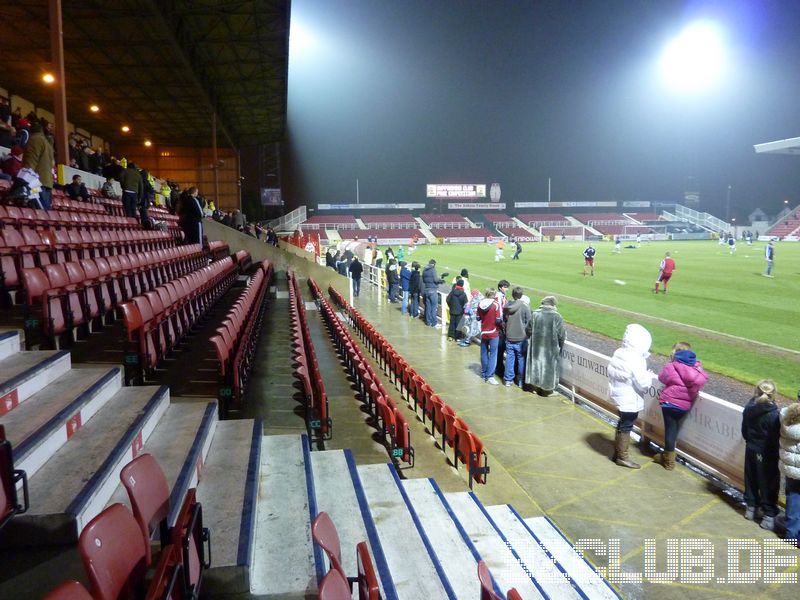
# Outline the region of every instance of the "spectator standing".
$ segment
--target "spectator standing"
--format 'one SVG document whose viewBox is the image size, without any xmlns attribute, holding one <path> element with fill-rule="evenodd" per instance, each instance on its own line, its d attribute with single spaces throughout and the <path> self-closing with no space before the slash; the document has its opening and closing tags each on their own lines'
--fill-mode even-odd
<svg viewBox="0 0 800 600">
<path fill-rule="evenodd" d="M 530 340 L 527 355 L 527 361 L 525 375 L 525 383 L 531 385 L 538 394 L 544 396 L 549 395 L 558 385 L 560 377 L 561 354 L 566 338 L 566 331 L 563 318 L 557 310 L 557 299 L 553 296 L 546 296 L 542 300 L 539 308 L 533 312 L 526 332 Z"/>
<path fill-rule="evenodd" d="M 422 272 L 422 285 L 425 298 L 425 317 L 426 325 L 433 327 L 437 327 L 441 326 L 437 322 L 438 290 L 438 286 L 445 282 L 438 276 L 436 269 L 436 263 L 435 259 L 430 259 L 428 264 Z"/>
<path fill-rule="evenodd" d="M 82 181 L 82 177 L 76 173 L 72 178 L 72 182 L 64 187 L 69 198 L 75 200 L 81 200 L 85 202 L 90 202 L 90 195 L 85 185 Z"/>
<path fill-rule="evenodd" d="M 197 187 L 193 186 L 186 190 L 181 196 L 178 207 L 179 222 L 184 232 L 184 244 L 203 244 L 203 209 L 198 196 L 199 191 Z"/>
<path fill-rule="evenodd" d="M 395 258 L 388 259 L 388 264 L 386 268 L 386 274 L 388 290 L 388 301 L 391 303 L 397 303 L 397 296 L 400 285 L 400 280 L 397 262 Z"/>
<path fill-rule="evenodd" d="M 53 184 L 54 150 L 52 145 L 45 136 L 42 125 L 38 122 L 31 125 L 31 135 L 26 145 L 21 168 L 30 168 L 36 173 L 41 183 L 40 198 L 41 209 L 50 210 L 51 206 L 51 197 Z"/>
<path fill-rule="evenodd" d="M 419 262 L 413 260 L 411 274 L 409 280 L 409 298 L 410 302 L 409 315 L 413 318 L 419 317 L 419 301 L 422 288 L 421 275 L 420 270 L 421 266 Z"/>
<path fill-rule="evenodd" d="M 785 478 L 786 514 L 786 539 L 791 541 L 795 546 L 800 547 L 800 392 L 796 402 L 780 410 L 780 434 L 779 467 Z"/>
<path fill-rule="evenodd" d="M 460 278 L 457 278 L 456 282 L 452 289 L 446 298 L 446 302 L 449 310 L 449 318 L 448 339 L 453 339 L 453 341 L 457 341 L 459 337 L 459 329 L 464 313 L 465 306 L 468 302 L 468 297 L 465 292 L 463 286 L 464 281 Z"/>
<path fill-rule="evenodd" d="M 380 248 L 376 246 L 374 255 L 375 257 L 375 265 L 378 269 L 382 268 L 384 256 L 383 252 Z"/>
<path fill-rule="evenodd" d="M 504 314 L 505 307 L 508 302 L 507 294 L 510 287 L 510 282 L 504 279 L 498 282 L 497 287 L 497 299 L 501 321 L 501 326 L 499 332 L 497 371 L 498 376 L 503 377 L 505 370 L 504 366 L 505 350 Z"/>
<path fill-rule="evenodd" d="M 363 266 L 356 255 L 354 256 L 348 268 L 353 285 L 353 292 L 355 297 L 358 297 L 360 294 L 361 276 L 362 278 Z"/>
<path fill-rule="evenodd" d="M 460 277 L 464 282 L 463 287 L 464 287 L 464 291 L 468 298 L 471 298 L 471 289 L 468 270 L 466 268 L 462 268 L 460 274 L 454 277 L 452 283 L 455 284 Z"/>
<path fill-rule="evenodd" d="M 661 391 L 659 398 L 664 423 L 665 439 L 664 451 L 656 460 L 667 470 L 675 470 L 675 447 L 680 428 L 708 378 L 695 354 L 687 342 L 677 342 L 673 347 L 669 362 L 665 365 L 659 374 L 658 379 L 665 386 Z"/>
<path fill-rule="evenodd" d="M 410 287 L 411 272 L 406 261 L 402 260 L 399 262 L 400 268 L 400 288 L 402 297 L 401 300 L 401 314 L 405 316 L 408 312 L 409 291 Z"/>
<path fill-rule="evenodd" d="M 487 288 L 483 298 L 478 305 L 477 313 L 481 326 L 481 376 L 488 385 L 500 385 L 494 376 L 497 360 L 499 336 L 499 327 L 502 321 L 496 296 L 498 292 L 493 288 Z"/>
<path fill-rule="evenodd" d="M 231 227 L 240 231 L 244 231 L 245 222 L 245 218 L 243 213 L 239 209 L 235 209 L 232 216 L 231 221 Z"/>
<path fill-rule="evenodd" d="M 763 516 L 761 527 L 773 531 L 775 518 L 778 514 L 778 499 L 780 483 L 779 462 L 780 412 L 774 400 L 776 385 L 770 380 L 762 380 L 757 384 L 753 396 L 743 410 L 741 432 L 746 444 L 744 471 L 745 486 L 744 497 L 746 506 L 745 515 L 746 520 L 753 520 L 759 516 Z"/>
<path fill-rule="evenodd" d="M 630 324 L 626 328 L 620 348 L 615 351 L 607 367 L 610 400 L 617 406 L 619 416 L 615 438 L 615 449 L 612 459 L 619 466 L 634 469 L 642 468 L 639 464 L 632 461 L 629 455 L 630 435 L 638 415 L 644 408 L 643 394 L 651 385 L 655 374 L 647 368 L 647 360 L 652 340 L 651 334 L 639 324 Z"/>
<path fill-rule="evenodd" d="M 122 171 L 119 179 L 122 190 L 122 200 L 126 216 L 131 217 L 136 217 L 137 207 L 143 197 L 144 189 L 142 178 L 134 163 L 129 163 Z"/>
<path fill-rule="evenodd" d="M 516 382 L 521 386 L 524 381 L 524 377 L 527 354 L 528 338 L 527 329 L 532 317 L 530 309 L 522 300 L 523 292 L 522 287 L 515 287 L 512 291 L 512 301 L 507 304 L 504 311 L 506 344 L 506 351 L 504 375 L 505 386 L 509 387 Z"/>
</svg>

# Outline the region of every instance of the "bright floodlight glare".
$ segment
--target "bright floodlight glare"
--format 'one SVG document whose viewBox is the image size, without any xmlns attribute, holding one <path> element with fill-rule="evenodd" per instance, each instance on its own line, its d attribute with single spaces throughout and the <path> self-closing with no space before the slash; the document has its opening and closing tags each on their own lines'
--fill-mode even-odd
<svg viewBox="0 0 800 600">
<path fill-rule="evenodd" d="M 289 39 L 290 47 L 290 56 L 301 57 L 308 54 L 313 49 L 316 44 L 316 40 L 314 34 L 304 25 L 298 20 L 292 20 Z"/>
<path fill-rule="evenodd" d="M 667 45 L 661 58 L 661 69 L 665 82 L 675 91 L 690 93 L 705 89 L 715 82 L 721 77 L 725 64 L 725 53 L 723 37 L 719 27 L 711 22 L 698 22 L 689 26 Z"/>
</svg>

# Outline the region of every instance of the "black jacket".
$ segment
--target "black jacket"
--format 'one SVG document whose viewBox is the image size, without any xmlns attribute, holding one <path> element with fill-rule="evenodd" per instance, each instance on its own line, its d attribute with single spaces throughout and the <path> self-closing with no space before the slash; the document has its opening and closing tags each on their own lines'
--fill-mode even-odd
<svg viewBox="0 0 800 600">
<path fill-rule="evenodd" d="M 386 271 L 387 283 L 391 285 L 395 285 L 399 283 L 399 272 L 398 268 L 396 264 L 387 266 Z"/>
<path fill-rule="evenodd" d="M 409 282 L 409 294 L 420 294 L 421 290 L 421 277 L 419 269 L 414 269 L 411 274 Z"/>
<path fill-rule="evenodd" d="M 362 275 L 363 269 L 363 264 L 359 261 L 353 260 L 350 264 L 348 269 L 353 279 L 360 279 Z"/>
<path fill-rule="evenodd" d="M 777 457 L 780 437 L 780 412 L 775 402 L 757 401 L 753 397 L 744 409 L 742 419 L 742 436 L 746 443 L 746 448 L 773 455 Z"/>
<path fill-rule="evenodd" d="M 455 285 L 446 298 L 446 302 L 452 319 L 458 319 L 464 313 L 464 309 L 468 301 L 467 296 L 462 287 L 457 287 Z"/>
</svg>

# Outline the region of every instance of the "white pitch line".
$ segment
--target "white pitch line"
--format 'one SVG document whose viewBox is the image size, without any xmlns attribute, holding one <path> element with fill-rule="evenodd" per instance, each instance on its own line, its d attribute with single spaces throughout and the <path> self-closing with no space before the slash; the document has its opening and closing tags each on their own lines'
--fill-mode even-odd
<svg viewBox="0 0 800 600">
<path fill-rule="evenodd" d="M 800 356 L 800 351 L 781 347 L 746 338 L 693 325 L 636 312 L 580 298 L 574 297 L 559 293 L 532 288 L 520 285 L 524 289 L 540 294 L 549 295 L 556 295 L 561 298 L 580 303 L 588 304 L 593 306 L 634 316 L 661 322 L 671 325 L 675 325 L 704 332 L 710 334 L 748 343 L 766 348 Z M 496 281 L 495 277 L 488 277 L 473 273 L 470 273 L 470 277 L 476 277 L 491 281 Z M 445 268 L 450 270 L 450 266 Z"/>
</svg>

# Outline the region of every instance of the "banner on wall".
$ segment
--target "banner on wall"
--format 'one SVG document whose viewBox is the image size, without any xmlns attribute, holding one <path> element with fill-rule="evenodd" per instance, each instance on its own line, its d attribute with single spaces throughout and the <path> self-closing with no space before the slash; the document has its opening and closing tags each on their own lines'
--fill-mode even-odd
<svg viewBox="0 0 800 600">
<path fill-rule="evenodd" d="M 429 198 L 486 198 L 486 184 L 426 184 L 426 196 Z"/>
<path fill-rule="evenodd" d="M 515 202 L 514 206 L 518 208 L 553 208 L 576 207 L 616 207 L 618 202 L 612 201 L 602 201 L 582 202 L 578 201 L 574 202 L 567 201 L 563 202 Z"/>
<path fill-rule="evenodd" d="M 505 203 L 495 202 L 491 202 L 487 203 L 483 202 L 466 202 L 462 203 L 458 202 L 452 202 L 447 205 L 449 209 L 459 210 L 468 209 L 491 210 L 503 210 L 507 207 Z"/>
<path fill-rule="evenodd" d="M 741 436 L 742 407 L 702 392 L 682 426 L 677 448 L 716 470 L 735 485 L 742 488 L 745 444 Z M 610 360 L 607 356 L 567 341 L 562 354 L 562 370 L 561 383 L 568 387 L 575 387 L 600 407 L 612 412 L 616 412 L 615 406 L 608 399 L 607 365 Z M 658 400 L 661 385 L 655 378 L 645 397 L 645 409 L 640 415 L 641 425 L 644 435 L 658 443 L 663 443 L 663 419 Z"/>
<path fill-rule="evenodd" d="M 643 208 L 652 206 L 650 201 L 626 201 L 622 203 L 622 207 L 630 207 Z"/>
<path fill-rule="evenodd" d="M 376 209 L 408 210 L 419 209 L 424 209 L 426 205 L 423 203 L 362 203 L 339 203 L 337 204 L 317 204 L 317 210 L 345 210 Z"/>
</svg>

